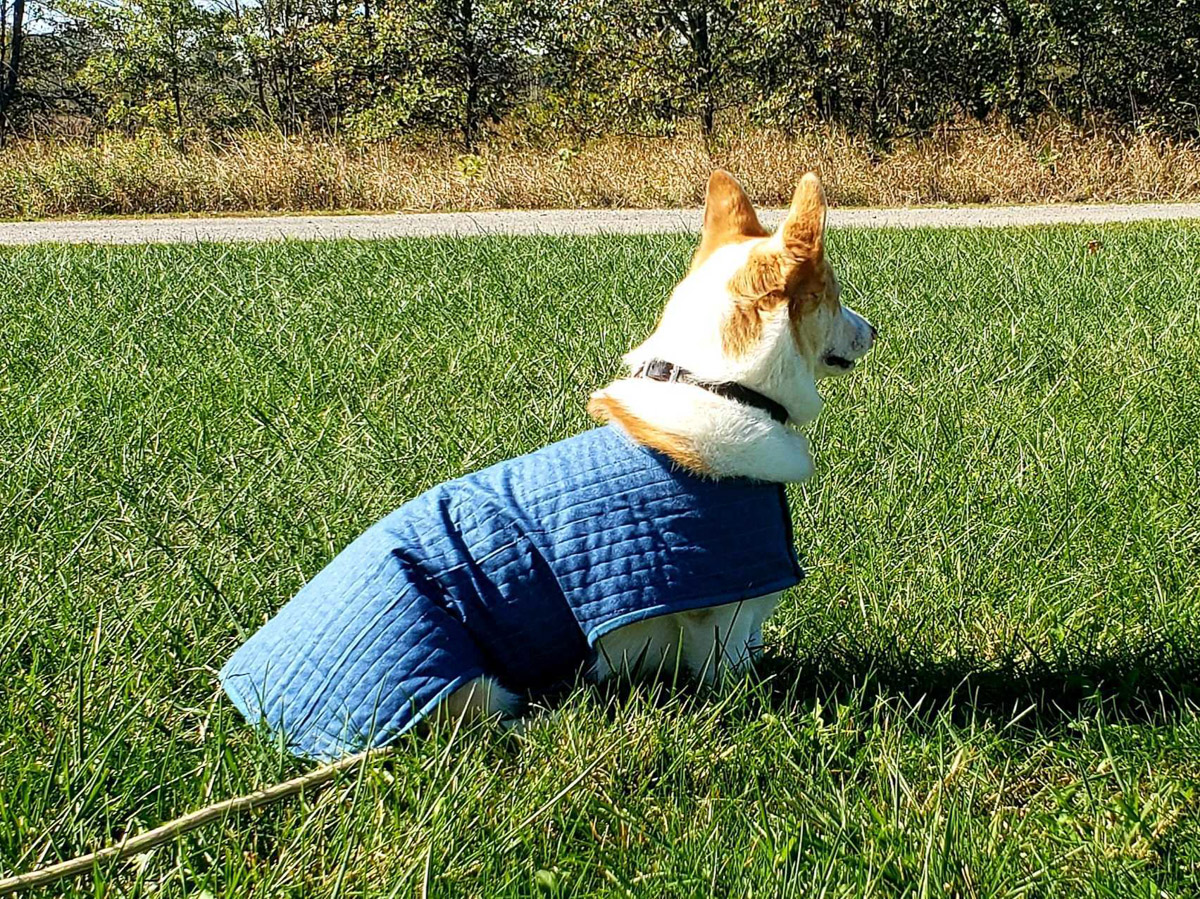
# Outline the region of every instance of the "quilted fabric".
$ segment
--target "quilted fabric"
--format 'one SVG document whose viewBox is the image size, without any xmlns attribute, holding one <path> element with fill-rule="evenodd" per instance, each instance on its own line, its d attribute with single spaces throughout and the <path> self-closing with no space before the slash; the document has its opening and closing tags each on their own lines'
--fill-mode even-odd
<svg viewBox="0 0 1200 899">
<path fill-rule="evenodd" d="M 782 486 L 739 479 L 712 480 L 696 477 L 609 427 L 601 427 L 429 490 L 385 517 L 349 545 L 231 657 L 220 673 L 222 685 L 247 720 L 281 731 L 294 753 L 326 760 L 393 740 L 464 683 L 486 672 L 514 691 L 543 688 L 572 677 L 589 661 L 596 640 L 610 630 L 643 618 L 753 598 L 794 585 L 802 576 L 792 541 L 790 519 Z"/>
</svg>

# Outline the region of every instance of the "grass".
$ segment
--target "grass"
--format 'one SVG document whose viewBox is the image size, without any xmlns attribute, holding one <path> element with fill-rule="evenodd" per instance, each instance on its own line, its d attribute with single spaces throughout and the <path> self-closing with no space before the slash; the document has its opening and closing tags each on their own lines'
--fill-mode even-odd
<svg viewBox="0 0 1200 899">
<path fill-rule="evenodd" d="M 501 134 L 471 157 L 452 144 L 379 143 L 362 146 L 326 139 L 246 134 L 220 147 L 194 143 L 184 154 L 163 140 L 107 135 L 91 143 L 26 140 L 0 150 L 0 218 L 149 213 L 444 210 L 504 208 L 699 206 L 705 181 L 714 164 L 735 171 L 759 204 L 787 205 L 798 171 L 814 167 L 826 176 L 834 203 L 850 206 L 932 204 L 1171 201 L 1200 198 L 1200 144 L 1087 129 L 1047 120 L 1021 132 L 999 124 L 969 127 L 951 124 L 926 139 L 898 141 L 890 153 L 879 155 L 864 141 L 825 125 L 786 134 L 731 122 L 711 145 L 685 127 L 673 138 L 608 137 L 579 146 L 560 146 L 550 137 L 538 146 Z"/>
<path fill-rule="evenodd" d="M 763 672 L 716 695 L 645 685 L 568 689 L 518 737 L 480 731 L 406 740 L 397 759 L 343 779 L 324 792 L 201 832 L 46 895 L 187 896 L 1175 896 L 1200 890 L 1200 381 L 1200 225 L 986 231 L 837 231 L 831 250 L 850 302 L 880 324 L 885 338 L 860 372 L 827 388 L 828 409 L 813 430 L 819 475 L 791 491 L 798 543 L 810 573 L 771 624 Z M 426 486 L 585 428 L 584 396 L 614 372 L 617 355 L 647 332 L 691 248 L 685 236 L 116 248 L 42 247 L 0 250 L 0 421 L 0 871 L 22 870 L 72 855 L 305 768 L 243 724 L 215 686 L 215 670 L 239 643 L 361 529 Z"/>
</svg>

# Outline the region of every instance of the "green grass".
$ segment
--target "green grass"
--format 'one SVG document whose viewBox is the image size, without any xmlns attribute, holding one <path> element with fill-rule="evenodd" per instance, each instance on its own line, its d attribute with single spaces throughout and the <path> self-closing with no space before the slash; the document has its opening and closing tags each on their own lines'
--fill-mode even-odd
<svg viewBox="0 0 1200 899">
<path fill-rule="evenodd" d="M 773 621 L 765 670 L 717 695 L 647 686 L 572 689 L 517 737 L 487 731 L 405 740 L 400 756 L 317 794 L 195 833 L 136 861 L 48 891 L 131 896 L 685 895 L 706 896 L 1174 896 L 1200 891 L 1200 225 L 958 232 L 836 232 L 831 250 L 851 303 L 881 326 L 884 339 L 860 372 L 826 388 L 827 410 L 813 430 L 819 475 L 791 492 L 799 549 L 811 574 Z M 234 648 L 360 530 L 426 486 L 586 428 L 585 395 L 615 372 L 618 355 L 649 331 L 691 248 L 685 237 L 604 239 L 499 239 L 105 249 L 44 247 L 0 252 L 0 872 L 22 870 L 91 849 L 205 804 L 305 769 L 243 724 L 215 685 L 215 671 Z"/>
</svg>

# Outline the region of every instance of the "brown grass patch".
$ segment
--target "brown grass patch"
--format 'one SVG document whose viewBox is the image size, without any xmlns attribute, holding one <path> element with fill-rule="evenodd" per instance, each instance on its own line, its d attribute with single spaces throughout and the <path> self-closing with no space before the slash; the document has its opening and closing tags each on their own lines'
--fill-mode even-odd
<svg viewBox="0 0 1200 899">
<path fill-rule="evenodd" d="M 246 134 L 223 146 L 195 147 L 183 153 L 160 141 L 107 136 L 91 143 L 24 140 L 0 151 L 0 218 L 26 218 L 73 215 L 193 212 L 275 212 L 328 210 L 427 211 L 501 208 L 644 207 L 699 206 L 709 173 L 718 165 L 734 172 L 757 204 L 787 205 L 798 173 L 812 168 L 822 173 L 832 205 L 894 206 L 935 204 L 1170 201 L 1200 198 L 1200 145 L 1141 135 L 1087 132 L 1059 123 L 1046 123 L 1025 133 L 1000 125 L 965 129 L 946 128 L 929 138 L 901 142 L 879 159 L 864 142 L 825 126 L 793 134 L 733 127 L 711 152 L 697 134 L 686 132 L 671 138 L 610 137 L 590 142 L 576 152 L 554 146 L 532 147 L 497 141 L 468 158 L 448 144 L 381 144 L 361 146 L 325 139 Z"/>
</svg>

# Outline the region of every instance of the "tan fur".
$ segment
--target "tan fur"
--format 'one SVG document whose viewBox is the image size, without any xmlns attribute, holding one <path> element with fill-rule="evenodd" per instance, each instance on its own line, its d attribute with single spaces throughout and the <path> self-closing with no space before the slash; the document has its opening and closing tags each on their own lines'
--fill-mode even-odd
<svg viewBox="0 0 1200 899">
<path fill-rule="evenodd" d="M 693 257 L 690 268 L 694 270 L 718 249 L 728 244 L 754 238 L 766 237 L 769 233 L 761 224 L 749 198 L 739 183 L 727 172 L 717 169 L 710 177 L 706 192 L 705 212 L 700 243 Z"/>
<path fill-rule="evenodd" d="M 789 315 L 798 338 L 800 319 L 831 297 L 830 282 L 824 257 L 824 226 L 826 205 L 819 177 L 809 172 L 799 182 L 787 217 L 774 239 L 754 248 L 747 261 L 732 277 L 728 288 L 736 303 L 722 331 L 722 346 L 734 359 L 743 356 L 756 345 L 761 335 L 763 316 L 772 313 L 783 303 L 787 303 Z M 837 300 L 834 294 L 831 300 L 836 307 Z"/>
<path fill-rule="evenodd" d="M 587 408 L 590 415 L 599 422 L 616 424 L 638 443 L 661 452 L 679 465 L 696 473 L 706 475 L 711 473 L 693 442 L 682 436 L 658 427 L 634 415 L 620 402 L 599 392 L 591 398 Z"/>
<path fill-rule="evenodd" d="M 736 303 L 722 330 L 722 347 L 733 358 L 739 358 L 751 350 L 757 343 L 761 335 L 763 316 L 772 312 L 784 303 L 790 303 L 790 297 L 801 289 L 800 269 L 791 263 L 780 253 L 768 247 L 754 249 L 746 262 L 730 279 L 729 290 Z"/>
<path fill-rule="evenodd" d="M 784 248 L 801 264 L 818 262 L 823 258 L 824 242 L 823 238 L 825 218 L 827 208 L 823 189 L 819 177 L 812 171 L 802 177 L 794 193 L 788 216 L 780 229 Z"/>
</svg>

